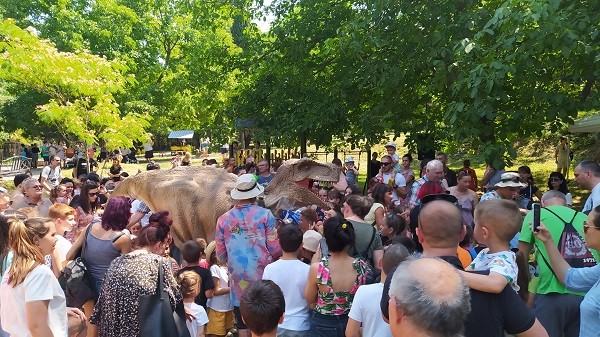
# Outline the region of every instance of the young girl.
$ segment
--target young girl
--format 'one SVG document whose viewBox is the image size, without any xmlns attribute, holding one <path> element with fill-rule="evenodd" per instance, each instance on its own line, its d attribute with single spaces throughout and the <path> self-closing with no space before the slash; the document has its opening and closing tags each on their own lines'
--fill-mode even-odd
<svg viewBox="0 0 600 337">
<path fill-rule="evenodd" d="M 193 302 L 195 298 L 200 292 L 201 284 L 201 279 L 199 275 L 193 271 L 185 271 L 178 276 L 178 281 L 183 298 L 184 306 L 190 310 L 192 315 L 194 318 L 190 321 L 185 321 L 191 337 L 205 337 L 205 326 L 209 321 L 206 312 L 203 307 Z"/>
<path fill-rule="evenodd" d="M 12 336 L 67 336 L 67 315 L 79 315 L 82 313 L 77 309 L 71 309 L 67 310 L 65 296 L 56 278 L 49 267 L 44 264 L 44 256 L 52 253 L 57 240 L 55 236 L 56 232 L 53 222 L 46 218 L 31 218 L 23 222 L 15 219 L 11 220 L 9 227 L 9 236 L 10 248 L 14 255 L 11 265 L 3 277 L 0 289 L 2 328 Z"/>
<path fill-rule="evenodd" d="M 70 198 L 67 190 L 67 186 L 61 184 L 57 186 L 50 192 L 50 200 L 54 203 L 58 203 L 69 204 L 71 200 L 71 198 Z"/>
<path fill-rule="evenodd" d="M 210 269 L 215 287 L 213 297 L 207 301 L 207 306 L 209 309 L 209 322 L 205 331 L 209 337 L 225 336 L 234 326 L 234 320 L 233 307 L 229 296 L 230 290 L 228 286 L 229 276 L 226 263 L 217 259 L 215 251 L 216 244 L 213 240 L 205 250 L 206 255 L 209 259 Z"/>
</svg>

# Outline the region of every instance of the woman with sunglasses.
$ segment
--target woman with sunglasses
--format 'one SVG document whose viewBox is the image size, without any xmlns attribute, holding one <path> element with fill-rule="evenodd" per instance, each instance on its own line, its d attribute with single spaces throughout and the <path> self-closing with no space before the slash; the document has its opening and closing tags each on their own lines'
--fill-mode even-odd
<svg viewBox="0 0 600 337">
<path fill-rule="evenodd" d="M 600 265 L 583 268 L 573 268 L 564 259 L 558 249 L 550 233 L 545 226 L 541 224 L 538 231 L 534 233 L 535 237 L 544 243 L 550 262 L 552 268 L 559 281 L 564 284 L 567 289 L 574 291 L 586 293 L 580 307 L 580 337 L 598 336 L 600 329 L 600 320 L 597 315 L 600 311 Z M 596 206 L 589 214 L 584 224 L 583 228 L 585 244 L 588 248 L 598 250 L 600 249 L 600 206 Z"/>
<path fill-rule="evenodd" d="M 568 189 L 566 180 L 563 174 L 559 172 L 552 172 L 549 177 L 547 182 L 548 190 L 553 190 L 562 192 L 566 196 L 567 206 L 572 207 L 572 196 Z"/>
<path fill-rule="evenodd" d="M 96 213 L 100 208 L 101 205 L 98 197 L 100 192 L 99 189 L 99 185 L 97 182 L 88 180 L 83 183 L 80 194 L 75 196 L 69 205 L 77 211 L 75 218 L 77 225 L 73 230 L 70 239 L 72 241 L 76 240 L 79 236 L 83 228 L 89 225 L 96 218 Z"/>
<path fill-rule="evenodd" d="M 108 202 L 101 219 L 101 223 L 94 223 L 89 230 L 82 230 L 82 235 L 79 236 L 68 253 L 66 259 L 71 261 L 80 250 L 85 239 L 86 245 L 85 254 L 81 255 L 89 271 L 97 292 L 99 292 L 107 270 L 113 260 L 123 254 L 129 253 L 132 249 L 132 242 L 130 238 L 122 232 L 126 227 L 131 216 L 129 199 L 125 197 L 113 197 Z M 94 305 L 93 301 L 88 301 L 83 307 L 85 313 L 89 317 Z"/>
</svg>

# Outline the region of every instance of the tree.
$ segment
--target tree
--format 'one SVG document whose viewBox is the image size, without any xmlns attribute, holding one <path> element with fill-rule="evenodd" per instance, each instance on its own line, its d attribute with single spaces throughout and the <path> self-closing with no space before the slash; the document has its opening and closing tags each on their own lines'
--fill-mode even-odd
<svg viewBox="0 0 600 337">
<path fill-rule="evenodd" d="M 33 26 L 45 38 L 55 43 L 57 50 L 76 53 L 82 50 L 116 61 L 125 67 L 124 74 L 136 80 L 126 82 L 124 89 L 113 94 L 122 110 L 134 106 L 152 114 L 151 128 L 154 133 L 165 134 L 172 129 L 193 129 L 203 136 L 211 129 L 223 129 L 224 124 L 221 112 L 229 103 L 231 95 L 235 92 L 240 72 L 236 70 L 236 59 L 241 49 L 234 44 L 230 30 L 233 24 L 232 17 L 242 11 L 232 4 L 219 2 L 122 0 L 100 0 L 91 2 L 86 0 L 67 0 L 53 3 L 41 2 L 29 2 L 25 4 L 15 2 L 3 3 L 5 14 L 16 18 L 20 27 Z"/>
<path fill-rule="evenodd" d="M 500 168 L 515 157 L 514 140 L 533 137 L 546 127 L 555 130 L 563 123 L 571 121 L 582 110 L 598 109 L 599 35 L 593 24 L 599 22 L 600 9 L 596 2 L 524 1 L 470 1 L 422 2 L 381 0 L 357 2 L 324 2 L 307 0 L 303 1 L 275 1 L 272 6 L 277 18 L 269 34 L 271 40 L 254 71 L 255 84 L 249 84 L 240 96 L 236 110 L 266 125 L 269 133 L 298 138 L 298 132 L 305 132 L 314 143 L 327 143 L 336 136 L 356 145 L 364 138 L 368 144 L 378 143 L 388 131 L 407 134 L 407 141 L 412 148 L 425 141 L 430 144 L 448 143 L 461 144 L 485 154 L 488 163 Z"/>
<path fill-rule="evenodd" d="M 44 104 L 37 106 L 35 111 L 40 121 L 54 127 L 66 139 L 76 139 L 85 141 L 90 144 L 104 141 L 109 147 L 118 147 L 131 146 L 132 141 L 144 139 L 149 116 L 136 113 L 121 113 L 112 94 L 122 91 L 128 79 L 121 74 L 125 69 L 122 64 L 83 52 L 77 53 L 59 52 L 52 43 L 40 39 L 32 32 L 21 29 L 10 18 L 0 24 L 0 78 L 35 91 L 47 97 Z"/>
</svg>

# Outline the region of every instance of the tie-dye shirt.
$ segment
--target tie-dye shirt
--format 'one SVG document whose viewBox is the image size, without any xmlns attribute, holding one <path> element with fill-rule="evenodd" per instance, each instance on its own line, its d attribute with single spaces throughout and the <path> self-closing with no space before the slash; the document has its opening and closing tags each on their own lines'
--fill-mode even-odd
<svg viewBox="0 0 600 337">
<path fill-rule="evenodd" d="M 230 275 L 231 302 L 235 306 L 239 306 L 241 296 L 243 292 L 251 283 L 262 279 L 264 268 L 277 257 L 281 255 L 281 249 L 277 237 L 275 219 L 270 210 L 251 204 L 237 205 L 221 216 L 217 221 L 215 237 L 216 245 L 215 252 L 220 259 L 227 262 Z"/>
</svg>

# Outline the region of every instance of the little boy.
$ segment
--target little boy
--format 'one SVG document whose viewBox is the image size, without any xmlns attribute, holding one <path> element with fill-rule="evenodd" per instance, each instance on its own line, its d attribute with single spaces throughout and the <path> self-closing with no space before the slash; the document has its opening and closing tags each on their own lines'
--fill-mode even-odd
<svg viewBox="0 0 600 337">
<path fill-rule="evenodd" d="M 476 207 L 474 213 L 474 236 L 477 242 L 488 247 L 480 252 L 466 270 L 471 271 L 479 271 L 490 270 L 489 275 L 470 273 L 464 273 L 469 287 L 481 291 L 492 293 L 500 293 L 508 283 L 515 291 L 519 291 L 519 287 L 516 282 L 519 271 L 516 261 L 515 253 L 510 250 L 509 243 L 519 230 L 522 223 L 522 219 L 518 208 L 515 202 L 510 200 L 496 199 L 479 203 Z"/>
<path fill-rule="evenodd" d="M 53 271 L 58 278 L 62 269 L 66 264 L 66 256 L 72 246 L 71 242 L 64 237 L 65 233 L 71 231 L 77 223 L 75 220 L 76 210 L 68 205 L 61 203 L 56 203 L 49 207 L 49 218 L 54 222 L 56 229 L 56 234 L 55 236 L 57 240 L 56 245 L 51 258 L 51 266 Z"/>
<path fill-rule="evenodd" d="M 354 159 L 353 157 L 349 157 L 345 159 L 345 175 L 348 185 L 351 185 L 358 186 L 358 183 L 357 178 L 359 173 L 355 166 L 354 165 Z"/>
<path fill-rule="evenodd" d="M 391 157 L 392 161 L 392 167 L 396 172 L 400 172 L 401 171 L 400 162 L 399 164 L 400 159 L 399 155 L 396 152 L 396 145 L 394 142 L 390 142 L 385 145 L 385 147 L 387 154 Z"/>
<path fill-rule="evenodd" d="M 304 263 L 298 259 L 298 254 L 303 242 L 303 233 L 299 226 L 292 224 L 288 224 L 278 230 L 278 237 L 283 253 L 282 257 L 277 261 L 266 266 L 263 275 L 263 280 L 271 280 L 278 285 L 282 292 L 285 299 L 285 318 L 281 324 L 277 327 L 277 337 L 288 337 L 297 336 L 302 332 L 307 333 L 310 328 L 309 317 L 309 311 L 304 293 L 310 266 Z"/>
<path fill-rule="evenodd" d="M 195 303 L 206 309 L 207 299 L 212 298 L 215 287 L 210 270 L 209 270 L 198 265 L 202 250 L 198 242 L 194 240 L 189 240 L 184 243 L 181 251 L 183 259 L 186 263 L 186 267 L 180 269 L 177 273 L 178 276 L 185 271 L 194 271 L 201 277 L 201 290 L 196 298 Z"/>
<path fill-rule="evenodd" d="M 194 300 L 200 292 L 201 280 L 199 275 L 192 271 L 187 271 L 180 274 L 177 279 L 183 298 L 184 305 L 191 313 L 193 317 L 191 320 L 187 320 L 186 323 L 188 329 L 191 337 L 204 337 L 205 333 L 204 329 L 209 320 L 205 309 L 201 306 L 195 303 Z"/>
<path fill-rule="evenodd" d="M 381 282 L 374 284 L 360 286 L 355 295 L 348 317 L 348 321 L 345 332 L 345 337 L 357 337 L 361 336 L 368 337 L 393 337 L 389 326 L 383 319 L 381 312 L 380 304 L 372 299 L 381 298 L 383 291 L 385 281 L 391 270 L 409 258 L 410 254 L 405 246 L 399 244 L 391 244 L 385 249 L 382 259 L 377 262 L 382 271 L 381 276 Z"/>
<path fill-rule="evenodd" d="M 284 296 L 279 286 L 270 280 L 260 280 L 251 284 L 246 290 L 242 296 L 240 302 L 240 310 L 244 323 L 251 332 L 252 337 L 277 337 L 277 326 L 284 321 L 285 302 Z"/>
</svg>

